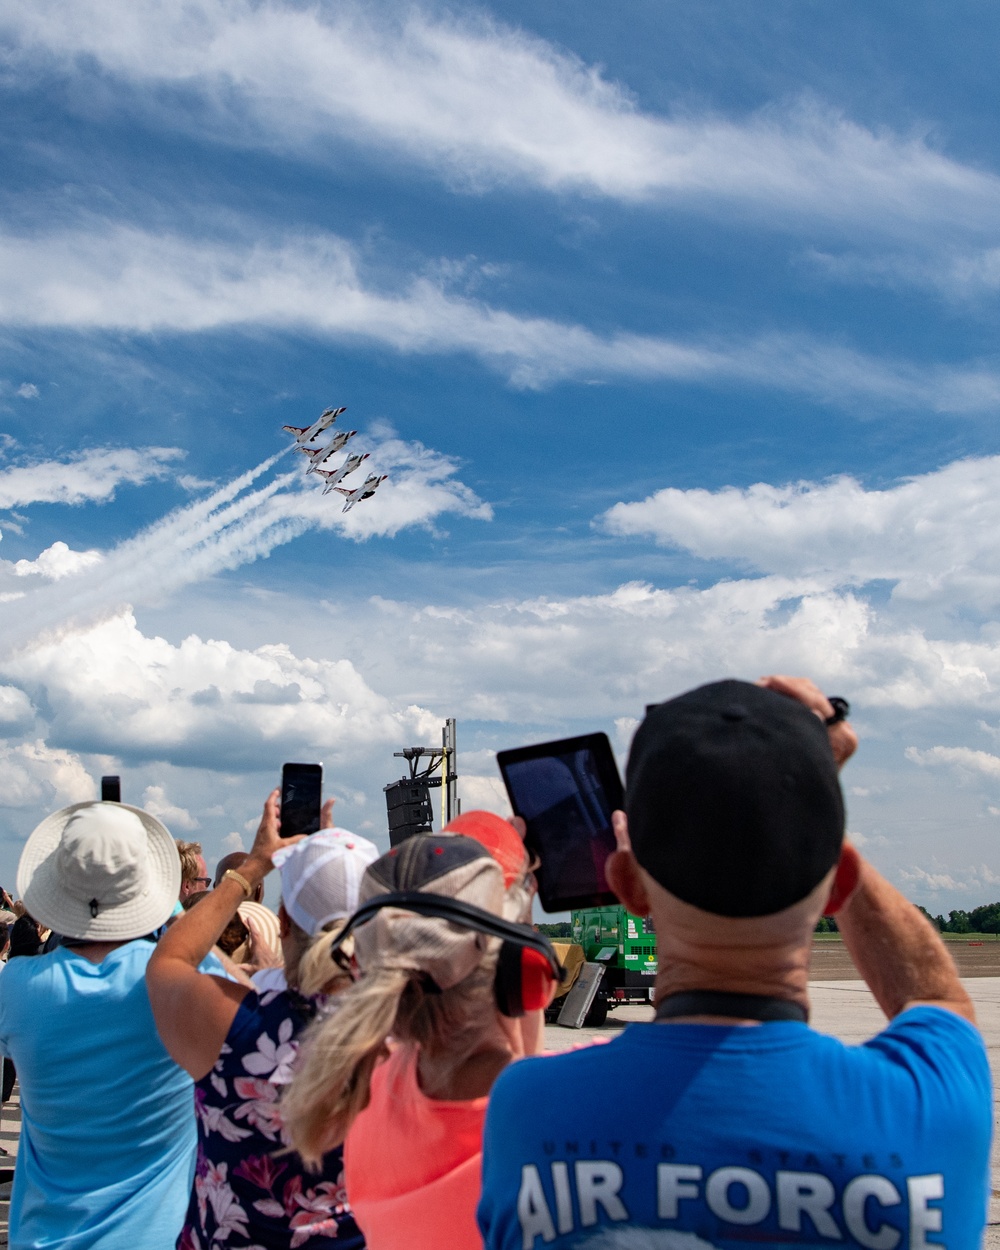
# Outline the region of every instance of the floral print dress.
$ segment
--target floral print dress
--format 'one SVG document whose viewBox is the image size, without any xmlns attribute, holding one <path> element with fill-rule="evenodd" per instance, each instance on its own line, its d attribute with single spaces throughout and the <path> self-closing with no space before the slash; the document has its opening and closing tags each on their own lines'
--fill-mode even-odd
<svg viewBox="0 0 1000 1250">
<path fill-rule="evenodd" d="M 327 1153 L 320 1174 L 307 1172 L 297 1153 L 281 1153 L 286 1145 L 279 1110 L 281 1087 L 289 1083 L 298 1045 L 296 1039 L 316 1011 L 314 1003 L 289 990 L 260 994 L 251 991 L 243 1000 L 213 1070 L 195 1085 L 195 1108 L 198 1126 L 198 1150 L 193 1190 L 177 1250 L 322 1250 L 361 1250 L 366 1243 L 353 1218 L 344 1188 L 341 1149 Z"/>
</svg>

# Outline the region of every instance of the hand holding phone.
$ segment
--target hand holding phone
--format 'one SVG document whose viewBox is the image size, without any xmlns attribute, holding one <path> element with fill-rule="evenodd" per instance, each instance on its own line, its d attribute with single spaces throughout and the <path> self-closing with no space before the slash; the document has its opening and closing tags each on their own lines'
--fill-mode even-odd
<svg viewBox="0 0 1000 1250">
<path fill-rule="evenodd" d="M 322 765 L 317 763 L 284 763 L 282 773 L 280 820 L 281 824 L 281 837 L 286 838 L 317 832 L 321 827 Z"/>
<path fill-rule="evenodd" d="M 604 863 L 617 846 L 612 825 L 612 812 L 625 806 L 623 788 L 607 735 L 598 733 L 499 752 L 497 760 L 513 811 L 526 821 L 526 844 L 541 862 L 536 874 L 542 908 L 550 913 L 582 907 L 610 905 L 618 901 L 607 885 Z"/>
</svg>

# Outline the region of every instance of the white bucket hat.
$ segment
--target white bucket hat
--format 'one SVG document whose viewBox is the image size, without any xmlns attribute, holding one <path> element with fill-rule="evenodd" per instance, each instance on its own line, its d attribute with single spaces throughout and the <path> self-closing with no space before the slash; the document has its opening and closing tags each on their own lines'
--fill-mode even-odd
<svg viewBox="0 0 1000 1250">
<path fill-rule="evenodd" d="M 360 882 L 366 868 L 378 858 L 380 853 L 372 842 L 345 829 L 336 827 L 319 831 L 291 846 L 279 849 L 271 859 L 281 874 L 282 899 L 286 912 L 308 935 L 315 936 L 329 923 L 353 914 L 358 904 Z"/>
<path fill-rule="evenodd" d="M 68 937 L 93 941 L 121 941 L 142 937 L 164 924 L 177 902 L 181 877 L 180 859 L 173 839 L 163 824 L 144 810 L 117 802 L 92 802 L 75 803 L 47 817 L 31 832 L 20 858 L 16 886 L 28 912 L 45 926 Z"/>
</svg>

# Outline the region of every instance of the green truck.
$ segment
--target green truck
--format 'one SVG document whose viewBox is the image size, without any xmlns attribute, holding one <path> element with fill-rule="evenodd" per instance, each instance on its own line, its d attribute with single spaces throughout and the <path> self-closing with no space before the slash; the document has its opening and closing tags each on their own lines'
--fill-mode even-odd
<svg viewBox="0 0 1000 1250">
<path fill-rule="evenodd" d="M 651 918 L 634 916 L 621 905 L 576 910 L 571 913 L 572 942 L 583 948 L 585 961 L 604 964 L 605 970 L 600 989 L 587 1019 L 588 1026 L 603 1023 L 608 1010 L 627 1002 L 647 1002 L 651 1001 L 657 967 L 656 939 Z"/>
</svg>

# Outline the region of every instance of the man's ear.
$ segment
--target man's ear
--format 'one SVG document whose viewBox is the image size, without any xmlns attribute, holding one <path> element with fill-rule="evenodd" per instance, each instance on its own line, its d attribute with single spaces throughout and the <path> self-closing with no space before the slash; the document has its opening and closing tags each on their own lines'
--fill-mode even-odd
<svg viewBox="0 0 1000 1250">
<path fill-rule="evenodd" d="M 605 862 L 605 871 L 608 883 L 620 902 L 634 915 L 644 916 L 650 913 L 650 902 L 640 867 L 632 851 L 619 849 L 612 853 Z"/>
<path fill-rule="evenodd" d="M 282 939 L 288 937 L 291 931 L 289 917 L 282 901 L 279 905 L 278 913 L 279 927 L 279 934 Z"/>
<path fill-rule="evenodd" d="M 858 884 L 861 865 L 861 857 L 853 845 L 845 840 L 824 911 L 825 916 L 834 916 L 843 906 Z"/>
</svg>

